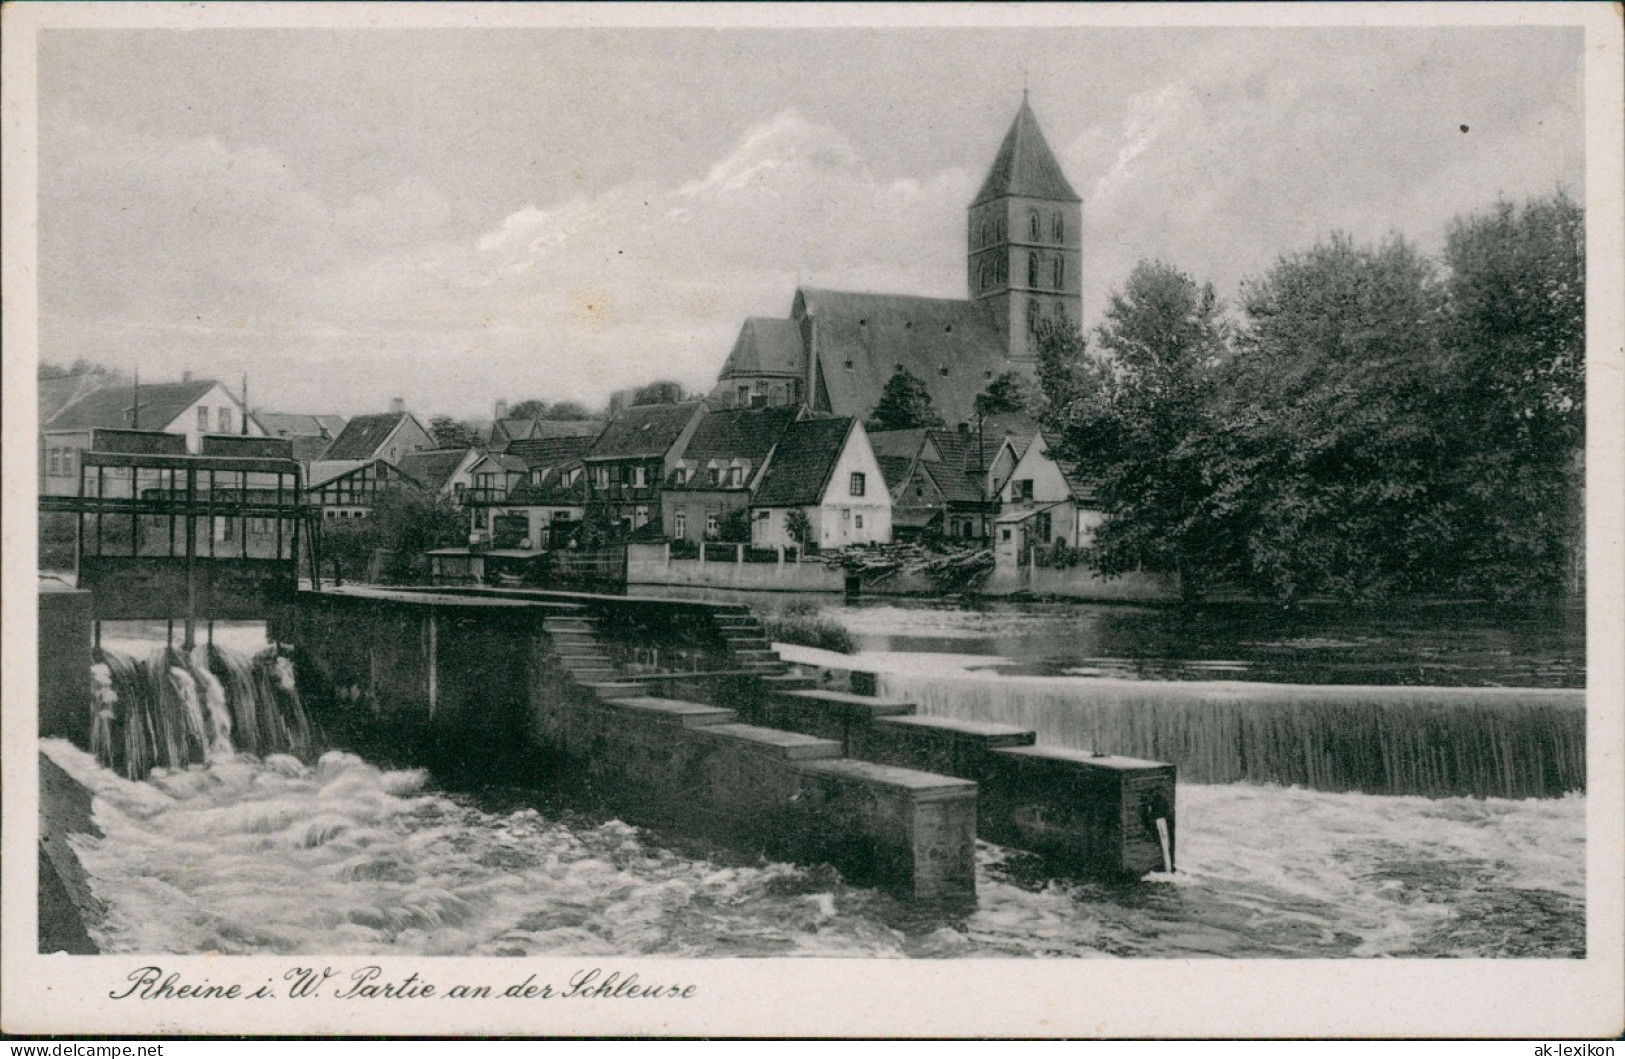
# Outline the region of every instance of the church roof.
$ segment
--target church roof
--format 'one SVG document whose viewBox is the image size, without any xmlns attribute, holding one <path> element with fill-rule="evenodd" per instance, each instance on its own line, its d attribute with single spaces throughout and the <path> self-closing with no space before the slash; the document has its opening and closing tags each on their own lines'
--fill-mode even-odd
<svg viewBox="0 0 1625 1059">
<path fill-rule="evenodd" d="M 1080 202 L 1050 148 L 1024 95 L 1021 107 L 1003 141 L 980 192 L 973 201 L 972 207 L 1000 197 L 1015 196 L 1053 201 Z"/>
<path fill-rule="evenodd" d="M 834 291 L 802 287 L 796 294 L 794 316 L 812 316 L 814 343 L 829 409 L 836 414 L 866 417 L 878 401 L 886 384 L 900 365 L 923 382 L 937 411 L 949 425 L 974 418 L 974 399 L 994 376 L 1009 368 L 1004 343 L 990 309 L 966 300 Z"/>
<path fill-rule="evenodd" d="M 752 317 L 746 319 L 721 373 L 722 378 L 740 375 L 774 374 L 801 377 L 806 369 L 805 353 L 798 320 Z"/>
</svg>

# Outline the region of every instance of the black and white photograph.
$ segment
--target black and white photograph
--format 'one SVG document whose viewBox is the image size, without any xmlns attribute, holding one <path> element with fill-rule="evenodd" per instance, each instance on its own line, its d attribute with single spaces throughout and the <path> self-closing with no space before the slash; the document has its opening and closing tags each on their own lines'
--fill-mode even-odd
<svg viewBox="0 0 1625 1059">
<path fill-rule="evenodd" d="M 6 9 L 5 1030 L 28 1033 L 234 1032 L 1030 1036 L 1619 1034 L 1621 1027 L 1621 346 L 1620 19 L 1609 5 L 962 6 L 41 4 Z"/>
</svg>

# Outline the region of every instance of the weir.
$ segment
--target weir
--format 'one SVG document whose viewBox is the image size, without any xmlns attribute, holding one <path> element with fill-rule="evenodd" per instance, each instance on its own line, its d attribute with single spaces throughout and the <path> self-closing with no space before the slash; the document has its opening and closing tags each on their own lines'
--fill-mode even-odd
<svg viewBox="0 0 1625 1059">
<path fill-rule="evenodd" d="M 568 787 L 642 823 L 683 830 L 782 857 L 835 863 L 855 880 L 876 882 L 923 899 L 960 899 L 974 893 L 976 836 L 1047 854 L 1058 869 L 1136 876 L 1173 866 L 1174 769 L 1166 764 L 1039 747 L 1030 731 L 917 717 L 908 702 L 861 702 L 795 675 L 769 646 L 756 619 L 741 605 L 515 589 L 348 589 L 302 592 L 272 626 L 273 639 L 293 644 L 300 685 L 324 725 L 372 743 L 372 750 L 469 777 Z"/>
</svg>

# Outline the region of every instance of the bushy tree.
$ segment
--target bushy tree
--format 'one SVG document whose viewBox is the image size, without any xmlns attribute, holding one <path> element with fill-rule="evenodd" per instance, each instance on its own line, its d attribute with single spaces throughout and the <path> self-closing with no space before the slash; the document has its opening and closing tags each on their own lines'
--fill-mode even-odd
<svg viewBox="0 0 1625 1059">
<path fill-rule="evenodd" d="M 480 444 L 477 432 L 469 424 L 444 415 L 432 417 L 429 426 L 429 430 L 438 448 L 468 448 Z"/>
<path fill-rule="evenodd" d="M 658 404 L 679 404 L 688 397 L 681 383 L 668 379 L 649 383 L 637 389 L 632 398 L 631 406 Z"/>
<path fill-rule="evenodd" d="M 593 418 L 593 413 L 585 406 L 579 402 L 569 400 L 558 402 L 547 409 L 545 413 L 539 418 L 558 421 L 581 421 Z"/>
<path fill-rule="evenodd" d="M 1059 458 L 1078 462 L 1109 518 L 1096 534 L 1091 562 L 1108 575 L 1144 568 L 1179 571 L 1193 589 L 1213 563 L 1216 542 L 1210 462 L 1214 456 L 1215 425 L 1209 420 L 1216 385 L 1229 357 L 1224 324 L 1214 289 L 1163 263 L 1140 263 L 1122 290 L 1113 294 L 1097 336 L 1098 358 L 1086 357 L 1083 338 L 1074 330 L 1052 327 L 1040 334 L 1039 354 L 1041 378 L 1047 387 L 1047 415 L 1060 436 Z"/>
<path fill-rule="evenodd" d="M 923 382 L 904 368 L 899 367 L 887 382 L 867 425 L 869 430 L 878 431 L 943 426 L 943 419 L 935 410 L 929 391 Z"/>
<path fill-rule="evenodd" d="M 749 543 L 751 535 L 750 513 L 748 508 L 740 507 L 725 512 L 718 520 L 718 540 L 722 542 L 737 543 Z"/>
<path fill-rule="evenodd" d="M 785 530 L 787 535 L 799 544 L 805 546 L 811 540 L 812 534 L 811 521 L 803 508 L 792 508 L 785 515 Z"/>
<path fill-rule="evenodd" d="M 1032 397 L 1026 381 L 1020 374 L 1009 370 L 997 376 L 975 399 L 974 408 L 977 415 L 984 418 L 1026 411 Z"/>
<path fill-rule="evenodd" d="M 531 398 L 514 403 L 507 408 L 507 417 L 518 419 L 533 419 L 548 418 L 549 405 L 545 400 Z"/>
<path fill-rule="evenodd" d="M 467 516 L 448 501 L 435 498 L 412 486 L 387 489 L 377 494 L 370 514 L 364 518 L 323 522 L 322 551 L 330 572 L 336 561 L 345 580 L 365 579 L 374 551 L 384 551 L 383 576 L 394 581 L 414 578 L 423 568 L 422 554 L 432 549 L 467 543 Z"/>
<path fill-rule="evenodd" d="M 112 369 L 99 363 L 80 357 L 67 366 L 41 360 L 37 366 L 37 377 L 41 380 L 55 379 L 81 375 L 113 376 L 117 373 Z"/>
</svg>

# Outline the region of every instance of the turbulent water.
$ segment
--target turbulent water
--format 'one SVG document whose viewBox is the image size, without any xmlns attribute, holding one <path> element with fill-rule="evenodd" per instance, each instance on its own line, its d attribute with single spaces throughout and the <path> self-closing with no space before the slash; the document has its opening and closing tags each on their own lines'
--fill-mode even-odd
<svg viewBox="0 0 1625 1059">
<path fill-rule="evenodd" d="M 980 848 L 975 911 L 934 917 L 873 890 L 845 885 L 836 872 L 666 844 L 638 827 L 561 811 L 438 792 L 420 771 L 383 771 L 352 755 L 330 751 L 313 768 L 287 756 L 229 758 L 132 782 L 65 743 L 49 742 L 49 756 L 96 793 L 95 819 L 104 837 L 75 839 L 94 890 L 110 910 L 95 939 L 104 952 L 388 954 L 946 957 L 961 956 L 1583 956 L 1584 798 L 1527 801 L 1380 797 L 1245 785 L 1180 786 L 1179 872 L 1120 887 L 1045 878 L 1026 856 L 982 843 Z"/>
</svg>

